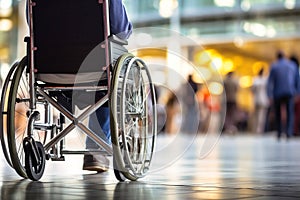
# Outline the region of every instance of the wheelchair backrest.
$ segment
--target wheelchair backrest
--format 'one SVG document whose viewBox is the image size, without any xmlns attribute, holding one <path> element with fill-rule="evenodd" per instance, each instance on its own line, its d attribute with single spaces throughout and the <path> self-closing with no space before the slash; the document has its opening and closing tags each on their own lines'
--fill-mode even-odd
<svg viewBox="0 0 300 200">
<path fill-rule="evenodd" d="M 32 18 L 33 30 L 33 39 L 36 49 L 34 52 L 34 66 L 37 73 L 46 74 L 76 74 L 80 69 L 80 72 L 88 72 L 99 71 L 105 64 L 105 51 L 100 44 L 105 40 L 104 28 L 103 5 L 97 0 L 32 0 L 35 4 L 32 8 L 33 14 Z M 93 49 L 98 54 L 99 52 L 99 58 L 97 61 L 89 62 L 89 65 L 82 68 L 80 68 L 83 62 Z"/>
</svg>

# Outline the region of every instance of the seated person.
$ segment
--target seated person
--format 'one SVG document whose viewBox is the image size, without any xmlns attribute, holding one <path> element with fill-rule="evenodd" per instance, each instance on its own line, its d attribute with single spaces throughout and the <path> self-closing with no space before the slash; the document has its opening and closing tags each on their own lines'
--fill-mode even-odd
<svg viewBox="0 0 300 200">
<path fill-rule="evenodd" d="M 109 7 L 110 9 L 110 32 L 115 35 L 124 40 L 128 39 L 132 32 L 132 25 L 129 20 L 124 6 L 121 0 L 115 0 L 111 1 Z M 90 116 L 89 123 L 88 125 L 91 130 L 99 135 L 100 137 L 104 135 L 107 143 L 111 144 L 110 122 L 109 117 L 109 107 L 100 107 L 97 111 Z M 88 170 L 100 172 L 104 172 L 108 170 L 109 164 L 109 160 L 103 155 L 88 154 L 84 155 L 83 168 L 84 170 Z M 94 141 L 87 137 L 86 142 L 86 149 L 94 149 L 99 147 Z"/>
<path fill-rule="evenodd" d="M 111 0 L 109 6 L 110 20 L 110 30 L 111 34 L 115 35 L 121 39 L 125 40 L 128 39 L 132 32 L 132 25 L 128 18 L 124 5 L 122 0 Z M 102 106 L 94 113 L 90 117 L 88 127 L 100 137 L 104 139 L 108 144 L 111 144 L 111 139 L 109 115 L 109 108 L 106 106 Z M 85 155 L 84 154 L 83 169 L 88 170 L 100 172 L 108 171 L 109 161 L 104 155 L 97 155 L 90 153 Z M 86 149 L 98 149 L 99 147 L 93 140 L 87 137 L 86 142 Z M 64 98 L 58 97 L 58 102 L 63 105 L 70 111 L 72 110 L 72 105 L 70 105 L 70 102 L 66 102 Z M 28 22 L 28 8 L 26 5 L 26 17 Z M 72 91 L 69 96 L 72 97 Z"/>
</svg>

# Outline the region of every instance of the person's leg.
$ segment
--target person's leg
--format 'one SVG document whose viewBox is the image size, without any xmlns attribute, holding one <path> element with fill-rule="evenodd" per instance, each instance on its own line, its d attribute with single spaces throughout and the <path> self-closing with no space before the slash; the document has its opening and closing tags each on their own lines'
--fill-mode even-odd
<svg viewBox="0 0 300 200">
<path fill-rule="evenodd" d="M 281 136 L 282 127 L 281 118 L 281 100 L 279 99 L 275 99 L 274 103 L 276 119 L 277 134 L 278 140 Z"/>
<path fill-rule="evenodd" d="M 100 108 L 96 110 L 96 112 L 91 115 L 89 120 L 89 124 L 88 127 L 101 138 L 109 144 L 111 144 L 110 126 L 109 109 L 108 107 L 100 107 Z M 109 166 L 109 161 L 105 155 L 97 154 L 93 153 L 89 153 L 84 156 L 84 158 L 83 169 L 92 171 L 103 172 L 107 171 Z M 88 137 L 87 136 L 86 143 L 86 149 L 98 149 L 101 147 L 100 146 L 96 144 L 93 140 Z"/>
<path fill-rule="evenodd" d="M 257 123 L 257 127 L 256 132 L 258 133 L 262 133 L 264 132 L 265 116 L 265 107 L 263 106 L 258 106 L 257 111 L 257 119 L 256 117 Z"/>
<path fill-rule="evenodd" d="M 300 134 L 299 131 L 300 115 L 300 100 L 298 97 L 297 100 L 294 102 L 295 106 L 294 121 L 294 135 L 298 135 Z"/>
<path fill-rule="evenodd" d="M 102 128 L 102 130 L 105 136 L 105 141 L 109 144 L 111 144 L 111 140 L 110 123 L 110 116 L 109 107 L 100 107 L 96 112 L 97 118 L 99 123 Z"/>
<path fill-rule="evenodd" d="M 225 122 L 224 126 L 225 130 L 225 132 L 231 131 L 233 123 L 233 116 L 234 114 L 233 109 L 234 111 L 233 105 L 234 107 L 233 103 L 229 102 L 227 102 L 226 107 Z"/>
<path fill-rule="evenodd" d="M 270 131 L 271 128 L 270 127 L 271 120 L 270 119 L 270 115 L 272 108 L 272 106 L 270 106 L 266 108 L 265 122 L 264 127 L 264 132 L 266 132 Z"/>
<path fill-rule="evenodd" d="M 109 108 L 107 107 L 101 107 L 97 109 L 95 113 L 94 113 L 90 116 L 89 121 L 88 127 L 94 132 L 101 138 L 107 142 L 109 144 L 111 144 L 110 126 L 109 113 Z M 88 137 L 87 136 L 86 143 L 86 149 L 98 149 L 99 147 L 93 140 Z"/>
<path fill-rule="evenodd" d="M 286 104 L 287 120 L 287 127 L 286 134 L 287 132 L 287 137 L 289 137 L 293 136 L 294 119 L 294 101 L 293 97 L 291 97 L 287 99 Z"/>
</svg>

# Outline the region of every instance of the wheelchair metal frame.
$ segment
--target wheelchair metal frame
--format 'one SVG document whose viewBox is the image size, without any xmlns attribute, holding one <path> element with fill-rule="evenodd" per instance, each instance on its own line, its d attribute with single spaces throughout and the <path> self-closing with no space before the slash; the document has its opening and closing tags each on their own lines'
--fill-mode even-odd
<svg viewBox="0 0 300 200">
<path fill-rule="evenodd" d="M 33 19 L 33 11 L 32 7 L 36 4 L 30 0 L 27 0 L 30 2 L 27 4 L 29 13 L 29 30 L 30 34 L 29 49 L 29 55 L 28 63 L 29 69 L 30 101 L 30 107 L 33 118 L 37 117 L 33 112 L 36 108 L 36 91 L 41 95 L 52 105 L 66 117 L 73 122 L 60 133 L 48 142 L 44 147 L 46 152 L 49 151 L 52 146 L 56 144 L 62 139 L 76 127 L 78 127 L 85 133 L 90 137 L 97 143 L 103 147 L 109 155 L 113 155 L 112 147 L 99 137 L 82 123 L 84 119 L 94 112 L 106 102 L 109 100 L 109 94 L 106 95 L 97 102 L 97 103 L 86 110 L 80 115 L 76 117 L 67 110 L 60 105 L 49 96 L 44 90 L 79 90 L 84 88 L 78 87 L 47 87 L 42 89 L 35 84 L 34 52 L 36 49 L 34 42 Z M 108 36 L 110 35 L 109 20 L 109 9 L 108 0 L 99 0 L 99 4 L 103 4 L 104 26 L 103 28 L 105 41 L 104 40 L 105 50 L 106 69 L 107 79 L 107 86 L 93 87 L 90 89 L 105 90 L 110 91 L 110 70 L 109 43 Z M 88 89 L 85 86 L 84 89 Z M 30 135 L 30 133 L 27 134 Z"/>
</svg>

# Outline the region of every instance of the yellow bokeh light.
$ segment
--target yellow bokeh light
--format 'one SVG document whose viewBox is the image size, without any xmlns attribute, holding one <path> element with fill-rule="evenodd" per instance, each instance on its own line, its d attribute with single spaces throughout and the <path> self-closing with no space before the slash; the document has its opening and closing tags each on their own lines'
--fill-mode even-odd
<svg viewBox="0 0 300 200">
<path fill-rule="evenodd" d="M 223 65 L 223 61 L 222 57 L 214 57 L 212 60 L 210 68 L 215 71 L 220 71 Z"/>
<path fill-rule="evenodd" d="M 194 60 L 197 65 L 207 65 L 211 60 L 211 58 L 208 52 L 206 51 L 200 51 L 196 53 L 194 57 Z"/>
<path fill-rule="evenodd" d="M 265 65 L 266 66 L 268 65 L 264 62 L 255 62 L 252 67 L 253 73 L 255 75 L 257 75 L 261 69 L 265 69 Z"/>
<path fill-rule="evenodd" d="M 8 60 L 9 58 L 9 56 L 10 52 L 8 47 L 4 48 L 0 48 L 0 60 Z"/>
<path fill-rule="evenodd" d="M 192 80 L 196 83 L 201 84 L 205 82 L 204 78 L 200 75 L 200 74 L 196 73 L 192 75 Z"/>
<path fill-rule="evenodd" d="M 244 64 L 244 59 L 240 56 L 235 56 L 233 57 L 233 61 L 235 65 L 236 66 L 243 66 Z"/>
<path fill-rule="evenodd" d="M 193 80 L 198 83 L 202 83 L 210 79 L 212 75 L 210 70 L 206 68 L 202 67 L 197 67 L 196 69 L 197 73 L 194 73 L 193 76 Z"/>
<path fill-rule="evenodd" d="M 209 82 L 208 88 L 210 93 L 214 95 L 221 95 L 223 93 L 224 89 L 223 85 L 221 83 L 215 82 L 211 82 L 210 84 Z"/>
<path fill-rule="evenodd" d="M 244 76 L 240 78 L 239 83 L 240 87 L 243 88 L 248 88 L 252 86 L 253 84 L 253 78 L 250 76 Z"/>
<path fill-rule="evenodd" d="M 9 19 L 1 19 L 0 22 L 0 31 L 7 31 L 11 30 L 13 26 L 13 22 Z"/>
<path fill-rule="evenodd" d="M 222 71 L 226 74 L 229 72 L 234 71 L 234 64 L 232 60 L 230 59 L 225 59 L 224 64 L 223 62 L 223 67 Z"/>
</svg>

